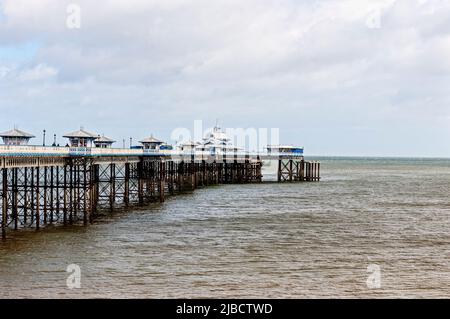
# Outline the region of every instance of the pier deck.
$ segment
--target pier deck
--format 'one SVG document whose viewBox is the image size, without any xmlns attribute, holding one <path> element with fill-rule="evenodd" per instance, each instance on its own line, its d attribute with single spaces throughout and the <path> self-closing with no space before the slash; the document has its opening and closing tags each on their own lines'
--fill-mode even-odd
<svg viewBox="0 0 450 319">
<path fill-rule="evenodd" d="M 129 207 L 155 201 L 164 202 L 166 196 L 194 190 L 199 187 L 222 184 L 238 183 L 262 183 L 262 167 L 264 161 L 278 161 L 278 182 L 320 181 L 320 163 L 305 161 L 303 156 L 294 154 L 234 153 L 219 155 L 208 152 L 197 152 L 193 153 L 170 150 L 119 149 L 23 146 L 0 146 L 0 197 L 2 238 L 6 237 L 7 229 L 32 228 L 38 229 L 44 225 L 57 223 L 70 224 L 78 222 L 89 224 L 100 210 L 112 211 L 118 207 Z"/>
</svg>

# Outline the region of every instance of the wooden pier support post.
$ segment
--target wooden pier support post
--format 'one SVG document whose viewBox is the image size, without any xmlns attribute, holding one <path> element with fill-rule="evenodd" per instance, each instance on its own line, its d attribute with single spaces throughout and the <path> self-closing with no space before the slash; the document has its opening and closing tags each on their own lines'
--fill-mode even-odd
<svg viewBox="0 0 450 319">
<path fill-rule="evenodd" d="M 179 193 L 179 170 L 178 163 L 173 160 L 172 161 L 172 174 L 173 174 L 171 183 L 172 185 L 171 195 L 175 195 L 178 191 Z"/>
<path fill-rule="evenodd" d="M 232 166 L 232 176 L 231 180 L 233 184 L 234 183 L 239 182 L 239 178 L 238 173 L 239 173 L 238 166 L 238 162 L 237 155 L 235 152 L 234 156 L 234 160 Z"/>
<path fill-rule="evenodd" d="M 166 170 L 165 168 L 166 176 L 166 181 L 167 191 L 169 195 L 173 195 L 173 178 L 172 161 L 168 161 L 166 164 Z"/>
<path fill-rule="evenodd" d="M 130 165 L 129 163 L 125 163 L 125 168 L 124 166 L 125 171 L 124 182 L 124 202 L 125 206 L 127 206 L 129 205 L 130 195 Z"/>
<path fill-rule="evenodd" d="M 7 217 L 8 205 L 8 195 L 7 197 L 8 191 L 8 172 L 6 168 L 3 168 L 2 171 L 2 222 L 1 227 L 2 235 L 2 239 L 6 239 L 6 228 L 8 216 Z"/>
<path fill-rule="evenodd" d="M 144 178 L 143 159 L 141 159 L 137 166 L 138 171 L 137 176 L 138 174 L 138 199 L 139 205 L 143 205 L 144 200 L 143 199 L 143 194 Z"/>
<path fill-rule="evenodd" d="M 311 170 L 312 172 L 311 166 L 311 162 L 307 162 L 307 177 L 308 175 L 307 181 L 311 181 Z"/>
<path fill-rule="evenodd" d="M 30 195 L 31 213 L 31 223 L 35 222 L 34 221 L 35 215 L 35 170 L 32 166 L 31 169 L 31 174 L 30 191 Z M 19 169 L 16 171 L 19 172 Z M 19 194 L 19 189 L 18 192 Z"/>
<path fill-rule="evenodd" d="M 176 166 L 175 162 L 173 160 L 171 161 L 170 162 L 170 184 L 169 191 L 170 195 L 175 195 L 175 186 L 177 177 L 177 173 Z"/>
<path fill-rule="evenodd" d="M 57 217 L 57 219 L 59 219 L 60 207 L 60 191 L 59 186 L 60 180 L 59 182 L 60 176 L 59 168 L 60 167 L 56 166 L 54 172 L 55 176 L 54 177 L 54 184 L 55 184 L 52 189 L 54 192 L 54 198 L 53 200 L 54 204 L 53 209 L 50 216 L 52 224 L 55 220 L 55 214 Z"/>
<path fill-rule="evenodd" d="M 109 206 L 111 213 L 114 209 L 115 199 L 115 188 L 116 172 L 116 168 L 114 163 L 110 164 L 110 182 L 109 180 L 110 186 Z"/>
<path fill-rule="evenodd" d="M 299 161 L 295 161 L 294 164 L 295 168 L 293 169 L 295 169 L 294 174 L 294 180 L 296 181 L 300 181 L 300 163 Z"/>
<path fill-rule="evenodd" d="M 75 167 L 75 179 L 76 177 L 75 188 L 76 192 L 75 193 L 75 200 L 76 198 L 75 205 L 75 212 L 74 217 L 75 215 L 75 220 L 78 220 L 78 214 L 81 210 L 81 196 L 82 186 L 83 188 L 81 181 L 81 170 L 83 166 L 78 161 Z"/>
<path fill-rule="evenodd" d="M 320 181 L 320 162 L 318 162 L 317 170 L 317 174 L 318 180 L 316 181 Z"/>
<path fill-rule="evenodd" d="M 309 177 L 308 181 L 312 181 L 313 179 L 313 167 L 312 162 L 308 162 L 308 177 Z"/>
<path fill-rule="evenodd" d="M 54 182 L 54 168 L 52 165 L 50 168 L 50 186 L 49 184 L 50 190 L 50 224 L 54 223 L 53 222 L 55 205 L 54 202 L 54 189 L 55 191 Z"/>
<path fill-rule="evenodd" d="M 251 162 L 249 158 L 247 160 L 246 158 L 244 169 L 244 181 L 245 183 L 249 183 L 253 181 L 253 171 Z"/>
<path fill-rule="evenodd" d="M 88 177 L 87 171 L 87 167 L 86 160 L 83 164 L 83 224 L 86 225 L 88 224 L 89 216 L 89 209 L 88 204 L 89 190 L 87 177 Z"/>
<path fill-rule="evenodd" d="M 258 182 L 262 182 L 262 162 L 260 157 L 258 154 L 257 159 L 257 161 L 255 169 L 255 180 Z"/>
<path fill-rule="evenodd" d="M 36 197 L 35 216 L 36 220 L 35 222 L 36 230 L 39 230 L 40 226 L 40 183 L 39 172 L 40 170 L 38 166 L 36 169 L 36 187 L 35 185 L 36 193 Z"/>
<path fill-rule="evenodd" d="M 202 160 L 202 186 L 207 186 L 208 184 L 208 168 L 207 164 L 205 160 Z"/>
<path fill-rule="evenodd" d="M 28 213 L 28 205 L 29 207 L 28 198 L 28 169 L 29 168 L 25 167 L 23 169 L 23 222 L 26 226 L 27 223 Z M 31 191 L 33 191 L 32 185 L 31 187 Z"/>
<path fill-rule="evenodd" d="M 93 219 L 93 216 L 96 211 L 97 199 L 97 176 L 96 178 L 97 170 L 98 166 L 93 164 L 91 161 L 90 165 L 89 176 L 89 191 L 88 189 L 89 197 L 89 223 L 92 223 Z"/>
<path fill-rule="evenodd" d="M 306 162 L 306 174 L 307 178 L 306 180 L 310 182 L 311 181 L 312 167 L 311 162 L 307 161 L 309 162 Z"/>
<path fill-rule="evenodd" d="M 184 162 L 182 161 L 178 163 L 177 172 L 178 176 L 178 192 L 182 192 L 183 191 L 184 175 Z"/>
<path fill-rule="evenodd" d="M 198 188 L 199 182 L 198 174 L 199 170 L 199 164 L 194 160 L 192 164 L 193 174 L 193 189 L 191 190 L 194 190 Z"/>
<path fill-rule="evenodd" d="M 195 160 L 195 156 L 193 153 L 191 156 L 191 160 L 190 165 L 189 163 L 190 168 L 189 172 L 191 181 L 191 190 L 195 190 L 196 186 L 196 177 Z"/>
<path fill-rule="evenodd" d="M 214 172 L 214 183 L 215 185 L 219 184 L 220 172 L 219 174 L 220 170 L 220 164 L 217 163 L 215 159 L 213 164 Z"/>
<path fill-rule="evenodd" d="M 164 160 L 163 160 L 159 162 L 160 166 L 159 164 L 159 200 L 161 203 L 165 201 L 165 173 L 166 167 Z"/>
<path fill-rule="evenodd" d="M 65 225 L 67 224 L 68 204 L 68 198 L 67 175 L 68 174 L 67 165 L 65 165 L 63 169 L 63 224 Z"/>
<path fill-rule="evenodd" d="M 221 172 L 222 177 L 220 181 L 220 183 L 224 183 L 224 184 L 228 182 L 228 172 L 227 157 L 225 153 L 223 156 L 223 162 Z"/>
<path fill-rule="evenodd" d="M 305 179 L 305 161 L 302 159 L 300 163 L 300 181 L 304 181 Z"/>
<path fill-rule="evenodd" d="M 69 189 L 69 223 L 72 224 L 73 224 L 73 220 L 74 202 L 74 184 L 75 180 L 74 175 L 75 175 L 73 162 L 70 165 L 70 175 L 69 180 L 70 184 Z"/>
<path fill-rule="evenodd" d="M 277 178 L 278 182 L 281 182 L 282 176 L 282 161 L 280 158 L 278 161 L 278 174 Z"/>
<path fill-rule="evenodd" d="M 288 177 L 289 175 L 289 181 L 292 182 L 293 180 L 293 161 L 291 158 L 289 161 L 289 172 Z"/>
<path fill-rule="evenodd" d="M 55 212 L 58 218 L 59 218 L 60 210 L 60 186 L 59 188 L 60 182 L 60 169 L 57 165 L 55 175 L 56 180 L 55 183 L 56 183 L 55 187 L 56 205 Z M 53 216 L 51 217 L 53 218 Z M 53 219 L 51 220 L 53 221 Z"/>
<path fill-rule="evenodd" d="M 307 163 L 306 161 L 302 161 L 303 165 L 302 164 L 303 173 L 303 177 L 302 181 L 307 181 Z"/>
<path fill-rule="evenodd" d="M 43 186 L 44 190 L 43 207 L 43 222 L 45 226 L 47 223 L 47 219 L 48 209 L 47 205 L 48 205 L 47 199 L 48 201 L 48 168 L 46 165 L 44 168 L 44 182 Z"/>
<path fill-rule="evenodd" d="M 150 173 L 147 185 L 147 192 L 149 196 L 151 201 L 154 201 L 159 200 L 159 180 L 161 172 L 160 171 L 161 167 L 159 162 L 154 161 L 150 161 Z"/>
<path fill-rule="evenodd" d="M 13 198 L 12 213 L 12 217 L 14 220 L 14 229 L 17 230 L 18 228 L 18 168 L 13 168 L 12 171 L 12 184 Z"/>
</svg>

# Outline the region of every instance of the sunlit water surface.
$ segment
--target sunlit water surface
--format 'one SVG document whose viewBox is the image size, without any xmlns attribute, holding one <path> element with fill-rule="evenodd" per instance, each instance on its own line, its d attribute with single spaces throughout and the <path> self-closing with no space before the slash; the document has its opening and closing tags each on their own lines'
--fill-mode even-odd
<svg viewBox="0 0 450 319">
<path fill-rule="evenodd" d="M 10 239 L 0 243 L 0 297 L 112 298 L 185 297 L 261 297 L 286 298 L 339 297 L 450 297 L 450 160 L 388 159 L 356 159 L 322 158 L 322 183 L 231 185 L 211 187 L 171 198 L 164 203 L 113 214 L 96 220 L 92 226 L 53 227 L 36 232 L 30 230 L 10 233 Z M 68 264 L 78 264 L 81 269 L 81 289 L 67 289 Z M 375 265 L 381 269 L 380 288 L 367 287 L 368 265 Z"/>
</svg>

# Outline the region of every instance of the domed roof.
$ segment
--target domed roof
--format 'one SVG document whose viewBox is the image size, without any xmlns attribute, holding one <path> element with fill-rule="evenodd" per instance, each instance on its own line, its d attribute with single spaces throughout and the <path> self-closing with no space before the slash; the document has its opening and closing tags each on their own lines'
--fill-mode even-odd
<svg viewBox="0 0 450 319">
<path fill-rule="evenodd" d="M 94 142 L 97 143 L 113 143 L 117 141 L 114 140 L 104 136 L 103 134 L 102 136 L 98 136 L 95 140 Z"/>
<path fill-rule="evenodd" d="M 80 128 L 80 130 L 65 134 L 63 137 L 68 138 L 82 138 L 95 139 L 99 136 L 95 134 L 87 131 L 82 128 Z"/>
<path fill-rule="evenodd" d="M 34 138 L 35 136 L 26 132 L 23 131 L 16 128 L 13 129 L 2 133 L 0 133 L 0 137 L 11 137 L 28 138 Z"/>
<path fill-rule="evenodd" d="M 153 137 L 153 134 L 152 136 L 145 138 L 142 140 L 138 142 L 143 143 L 148 143 L 161 144 L 164 142 L 158 139 Z"/>
</svg>

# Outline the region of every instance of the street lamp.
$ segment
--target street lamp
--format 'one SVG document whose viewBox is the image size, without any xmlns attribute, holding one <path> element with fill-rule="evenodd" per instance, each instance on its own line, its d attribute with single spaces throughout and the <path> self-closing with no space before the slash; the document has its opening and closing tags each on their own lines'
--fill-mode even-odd
<svg viewBox="0 0 450 319">
<path fill-rule="evenodd" d="M 43 146 L 45 146 L 45 139 L 46 135 L 46 131 L 44 128 L 43 133 Z"/>
</svg>

